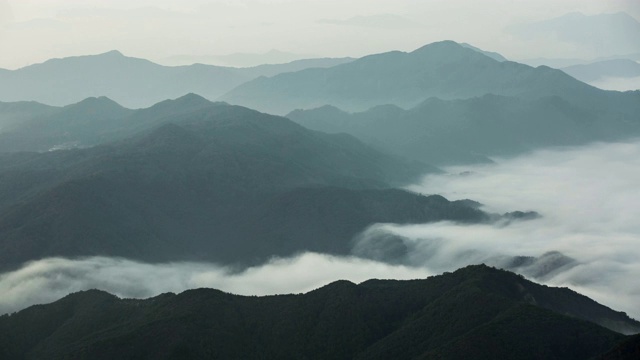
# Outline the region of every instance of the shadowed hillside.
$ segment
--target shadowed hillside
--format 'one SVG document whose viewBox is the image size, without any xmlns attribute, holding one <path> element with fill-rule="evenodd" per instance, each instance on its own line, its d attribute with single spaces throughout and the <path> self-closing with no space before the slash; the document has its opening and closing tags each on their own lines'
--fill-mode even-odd
<svg viewBox="0 0 640 360">
<path fill-rule="evenodd" d="M 402 359 L 425 358 L 468 359 L 584 359 L 603 353 L 615 345 L 623 336 L 587 321 L 600 314 L 640 330 L 640 324 L 568 289 L 550 288 L 532 283 L 514 274 L 480 265 L 424 280 L 405 281 L 371 280 L 358 285 L 345 281 L 339 281 L 306 294 L 259 297 L 237 296 L 210 289 L 190 290 L 178 295 L 166 294 L 145 300 L 119 299 L 113 295 L 95 290 L 72 294 L 52 304 L 34 306 L 9 316 L 0 317 L 0 356 L 5 359 L 34 358 L 63 358 L 69 356 L 81 359 L 248 358 L 371 359 Z M 570 310 L 577 303 L 587 312 L 577 313 Z"/>
</svg>

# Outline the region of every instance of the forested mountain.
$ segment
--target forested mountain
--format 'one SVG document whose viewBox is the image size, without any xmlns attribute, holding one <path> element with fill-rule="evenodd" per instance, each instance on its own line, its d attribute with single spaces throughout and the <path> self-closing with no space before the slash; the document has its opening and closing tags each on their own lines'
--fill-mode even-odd
<svg viewBox="0 0 640 360">
<path fill-rule="evenodd" d="M 631 336 L 626 339 L 622 341 L 615 347 L 611 350 L 600 356 L 596 358 L 599 360 L 634 360 L 640 358 L 640 334 L 636 334 L 638 335 Z"/>
<path fill-rule="evenodd" d="M 465 202 L 450 202 L 439 196 L 428 197 L 387 188 L 400 185 L 436 168 L 417 162 L 411 162 L 378 152 L 347 135 L 330 135 L 305 129 L 285 118 L 264 114 L 245 108 L 218 103 L 205 105 L 195 97 L 188 97 L 135 112 L 127 119 L 151 119 L 159 125 L 127 139 L 85 149 L 64 150 L 41 153 L 21 152 L 0 154 L 0 263 L 4 267 L 14 267 L 25 261 L 51 256 L 107 255 L 154 261 L 185 260 L 211 260 L 226 263 L 255 263 L 274 255 L 288 255 L 301 251 L 347 254 L 350 250 L 352 237 L 374 222 L 408 223 L 447 220 L 469 222 L 488 221 L 491 217 Z M 88 102 L 97 102 L 117 112 L 124 111 L 105 100 L 95 99 Z M 185 113 L 182 103 L 192 103 L 192 111 Z M 156 111 L 166 116 L 160 120 L 153 115 Z"/>
<path fill-rule="evenodd" d="M 410 110 L 405 110 L 393 105 L 377 106 L 366 111 L 351 114 L 329 105 L 307 111 L 299 110 L 292 112 L 286 116 L 308 128 L 331 133 L 347 133 L 379 148 L 407 157 L 439 165 L 487 161 L 487 156 L 511 155 L 546 146 L 576 145 L 594 141 L 610 141 L 640 135 L 640 120 L 636 114 L 617 111 L 613 108 L 609 111 L 590 111 L 557 96 L 538 98 L 533 100 L 491 95 L 461 100 L 444 100 L 430 98 Z"/>
<path fill-rule="evenodd" d="M 89 147 L 129 137 L 163 123 L 173 120 L 178 116 L 217 105 L 200 96 L 193 94 L 188 94 L 174 100 L 166 100 L 144 109 L 133 110 L 125 108 L 107 97 L 88 98 L 78 103 L 60 107 L 51 107 L 36 103 L 0 103 L 0 117 L 8 124 L 5 129 L 0 129 L 0 152 L 33 151 L 41 152 L 56 149 Z"/>
<path fill-rule="evenodd" d="M 52 304 L 34 306 L 14 314 L 0 317 L 0 356 L 4 359 L 58 358 L 97 359 L 233 358 L 384 359 L 444 358 L 449 359 L 587 359 L 605 352 L 623 340 L 624 336 L 591 322 L 595 321 L 607 327 L 622 326 L 640 331 L 639 323 L 568 289 L 540 286 L 512 273 L 478 265 L 423 280 L 404 281 L 372 280 L 357 285 L 346 281 L 339 281 L 305 294 L 258 297 L 238 296 L 211 289 L 190 290 L 178 295 L 166 294 L 144 300 L 120 299 L 107 293 L 95 290 L 72 294 Z"/>
</svg>

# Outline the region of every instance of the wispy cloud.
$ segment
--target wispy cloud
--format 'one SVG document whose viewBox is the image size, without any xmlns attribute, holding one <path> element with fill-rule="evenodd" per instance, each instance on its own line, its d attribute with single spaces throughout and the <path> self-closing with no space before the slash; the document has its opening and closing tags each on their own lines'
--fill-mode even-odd
<svg viewBox="0 0 640 360">
<path fill-rule="evenodd" d="M 376 224 L 359 236 L 354 249 L 354 257 L 338 257 L 309 253 L 286 259 L 275 259 L 266 264 L 241 271 L 206 263 L 182 263 L 148 264 L 122 259 L 97 257 L 81 259 L 45 259 L 27 264 L 22 268 L 0 276 L 0 313 L 18 310 L 32 304 L 50 302 L 75 291 L 97 287 L 123 297 L 148 297 L 164 292 L 179 292 L 190 288 L 211 287 L 238 294 L 253 295 L 305 292 L 341 278 L 357 282 L 372 278 L 412 279 L 454 270 L 467 264 L 482 263 L 511 267 L 524 275 L 554 286 L 567 286 L 617 310 L 625 311 L 635 318 L 640 318 L 637 300 L 640 296 L 640 224 L 640 142 L 596 144 L 587 147 L 540 151 L 513 159 L 495 159 L 497 164 L 450 168 L 446 175 L 431 175 L 410 189 L 424 193 L 440 193 L 451 199 L 469 198 L 481 201 L 489 211 L 500 213 L 514 209 L 537 210 L 544 216 L 534 220 L 512 222 L 507 225 L 461 225 L 445 222 L 433 224 L 405 226 L 394 224 Z M 537 259 L 515 267 L 509 263 L 514 256 L 531 256 Z"/>
<path fill-rule="evenodd" d="M 372 278 L 412 279 L 426 277 L 431 274 L 428 270 L 403 266 L 393 266 L 382 263 L 350 257 L 337 257 L 312 253 L 306 253 L 293 258 L 275 259 L 264 265 L 239 272 L 215 264 L 199 263 L 177 263 L 149 264 L 118 258 L 95 257 L 80 259 L 49 258 L 29 263 L 20 269 L 0 275 L 0 314 L 19 310 L 31 305 L 51 302 L 76 291 L 97 288 L 125 298 L 144 298 L 167 292 L 177 293 L 192 288 L 208 287 L 243 295 L 262 295 L 306 292 L 340 279 L 360 282 Z"/>
<path fill-rule="evenodd" d="M 524 267 L 518 269 L 526 276 L 545 274 L 540 280 L 552 285 L 570 287 L 615 309 L 625 311 L 636 318 L 640 318 L 640 310 L 637 300 L 640 296 L 640 217 L 640 142 L 611 144 L 597 144 L 579 148 L 547 150 L 512 159 L 496 159 L 497 164 L 450 168 L 447 175 L 430 175 L 423 182 L 410 188 L 423 193 L 439 193 L 451 199 L 469 198 L 483 202 L 490 211 L 501 212 L 519 208 L 536 210 L 544 216 L 535 220 L 515 222 L 507 226 L 483 225 L 460 225 L 449 223 L 403 226 L 391 224 L 380 224 L 370 228 L 362 235 L 356 249 L 359 253 L 380 255 L 380 249 L 397 249 L 393 262 L 425 267 L 434 272 L 448 271 L 467 264 L 483 262 L 506 266 L 508 257 L 519 256 L 543 257 L 537 263 L 539 267 L 547 267 L 550 272 Z M 557 251 L 567 256 L 542 256 Z M 399 258 L 397 250 L 400 246 L 404 250 Z M 396 242 L 395 248 L 388 245 L 391 240 Z"/>
</svg>

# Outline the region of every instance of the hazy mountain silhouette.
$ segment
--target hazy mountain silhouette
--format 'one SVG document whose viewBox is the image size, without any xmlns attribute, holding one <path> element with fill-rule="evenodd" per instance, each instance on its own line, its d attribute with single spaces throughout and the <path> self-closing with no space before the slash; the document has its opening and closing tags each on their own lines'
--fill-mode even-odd
<svg viewBox="0 0 640 360">
<path fill-rule="evenodd" d="M 460 45 L 467 48 L 474 50 L 483 54 L 499 62 L 508 61 L 505 57 L 500 54 L 496 52 L 491 52 L 482 50 L 467 43 L 461 43 Z"/>
<path fill-rule="evenodd" d="M 165 99 L 179 97 L 188 93 L 197 93 L 209 99 L 215 99 L 244 82 L 259 76 L 271 76 L 282 72 L 302 70 L 309 67 L 328 66 L 346 62 L 351 59 L 312 59 L 297 61 L 291 64 L 260 66 L 252 68 L 236 68 L 197 64 L 185 66 L 163 66 L 147 60 L 125 56 L 117 51 L 111 51 L 104 54 L 53 59 L 12 71 L 6 70 L 0 71 L 0 101 L 36 101 L 51 105 L 63 106 L 78 102 L 88 97 L 108 97 L 127 107 L 134 108 L 146 107 Z"/>
<path fill-rule="evenodd" d="M 439 196 L 428 197 L 387 188 L 406 183 L 435 168 L 416 162 L 410 162 L 378 152 L 347 135 L 330 135 L 305 129 L 287 119 L 221 103 L 211 104 L 195 95 L 134 112 L 129 119 L 156 119 L 159 126 L 128 139 L 91 148 L 37 153 L 7 153 L 0 156 L 0 262 L 4 267 L 17 265 L 27 260 L 51 256 L 109 255 L 154 261 L 184 259 L 250 263 L 262 261 L 272 255 L 287 255 L 307 250 L 341 254 L 349 253 L 351 238 L 370 224 L 380 222 L 408 223 L 447 220 L 470 222 L 488 221 L 491 217 L 465 202 L 450 202 Z M 180 107 L 176 103 L 195 103 L 197 109 L 172 116 L 166 108 Z M 110 108 L 119 109 L 106 99 L 89 99 L 88 103 L 97 102 L 111 104 Z M 158 121 L 152 113 L 166 114 Z"/>
<path fill-rule="evenodd" d="M 0 130 L 0 152 L 31 151 L 44 151 L 63 148 L 88 147 L 128 137 L 174 118 L 179 115 L 214 106 L 216 104 L 194 94 L 188 94 L 174 100 L 166 100 L 145 109 L 133 110 L 127 109 L 105 97 L 86 99 L 78 103 L 62 107 L 52 107 L 30 102 L 28 108 L 22 103 L 3 103 L 0 107 L 0 118 L 9 121 L 13 124 L 4 131 Z M 24 109 L 16 117 L 14 108 Z"/>
<path fill-rule="evenodd" d="M 252 67 L 238 69 L 243 74 L 253 79 L 262 76 L 271 77 L 283 73 L 299 71 L 311 68 L 327 68 L 351 62 L 355 60 L 355 58 L 346 57 L 342 58 L 317 58 L 297 60 L 282 64 L 265 64 Z"/>
<path fill-rule="evenodd" d="M 514 274 L 480 265 L 472 266 L 429 279 L 408 281 L 370 280 L 357 285 L 346 281 L 339 281 L 305 294 L 258 297 L 238 296 L 211 289 L 190 290 L 177 295 L 171 293 L 144 300 L 122 299 L 97 290 L 75 293 L 51 304 L 33 306 L 14 314 L 0 317 L 0 355 L 4 359 L 75 357 L 90 359 L 238 358 L 397 359 L 430 358 L 464 359 L 586 359 L 602 354 L 622 340 L 631 339 L 593 323 L 615 324 L 639 331 L 639 323 L 566 288 L 554 288 L 538 285 Z"/>
<path fill-rule="evenodd" d="M 640 22 L 628 14 L 623 12 L 608 14 L 585 15 L 581 13 L 574 12 L 555 18 L 538 22 L 511 26 L 507 30 L 511 33 L 525 40 L 551 38 L 557 39 L 573 47 L 574 51 L 587 51 L 600 56 L 612 56 L 640 52 L 640 44 L 637 39 L 640 38 Z"/>
<path fill-rule="evenodd" d="M 350 114 L 334 107 L 326 106 L 306 111 L 298 110 L 286 115 L 291 119 L 311 129 L 332 133 L 349 133 L 374 146 L 407 157 L 439 165 L 445 164 L 487 161 L 486 156 L 514 154 L 545 146 L 574 145 L 595 141 L 604 141 L 640 135 L 640 122 L 634 113 L 625 114 L 617 109 L 607 112 L 597 112 L 586 110 L 556 96 L 529 100 L 491 95 L 463 100 L 441 100 L 432 98 L 407 111 L 392 105 L 374 107 L 364 112 Z"/>
<path fill-rule="evenodd" d="M 37 106 L 29 108 L 30 116 L 24 112 L 19 123 L 15 122 L 13 126 L 9 127 L 6 131 L 0 132 L 0 151 L 44 151 L 56 148 L 64 148 L 88 146 L 100 142 L 107 132 L 117 130 L 123 123 L 115 121 L 131 115 L 134 111 L 125 108 L 105 97 L 89 98 L 78 103 L 61 108 L 49 107 L 42 108 Z M 7 117 L 12 118 L 11 114 L 7 114 L 0 109 L 2 118 Z"/>
<path fill-rule="evenodd" d="M 53 112 L 56 108 L 31 101 L 33 102 L 0 102 L 0 133 L 8 131 L 17 125 L 21 125 L 25 122 L 35 117 Z"/>
<path fill-rule="evenodd" d="M 561 70 L 581 81 L 588 83 L 608 77 L 624 78 L 633 77 L 640 77 L 640 64 L 636 61 L 624 59 L 615 59 L 613 60 L 605 60 L 582 65 L 577 65 L 561 68 Z"/>
<path fill-rule="evenodd" d="M 206 55 L 202 56 L 180 55 L 170 57 L 166 59 L 167 63 L 178 65 L 186 65 L 195 63 L 199 63 L 230 67 L 253 67 L 265 64 L 283 64 L 308 58 L 314 57 L 307 54 L 296 54 L 273 49 L 264 53 L 237 53 L 222 55 Z"/>
<path fill-rule="evenodd" d="M 220 99 L 271 113 L 283 114 L 295 109 L 308 109 L 328 104 L 350 111 L 362 111 L 379 104 L 392 104 L 404 107 L 412 107 L 430 97 L 446 99 L 467 98 L 492 94 L 534 99 L 549 96 L 561 96 L 574 104 L 593 109 L 610 109 L 613 101 L 625 112 L 637 110 L 640 94 L 621 94 L 599 90 L 574 79 L 561 71 L 545 67 L 533 68 L 525 65 L 507 61 L 497 61 L 477 51 L 451 41 L 445 41 L 427 45 L 410 53 L 392 52 L 367 56 L 349 63 L 325 69 L 309 69 L 297 72 L 281 74 L 270 78 L 259 78 L 241 85 L 225 95 Z"/>
</svg>

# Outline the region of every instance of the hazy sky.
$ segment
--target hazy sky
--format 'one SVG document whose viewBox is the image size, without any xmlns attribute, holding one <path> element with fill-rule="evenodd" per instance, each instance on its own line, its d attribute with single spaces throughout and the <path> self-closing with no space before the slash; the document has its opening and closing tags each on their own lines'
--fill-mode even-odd
<svg viewBox="0 0 640 360">
<path fill-rule="evenodd" d="M 393 0 L 126 0 L 0 0 L 0 67 L 13 69 L 55 57 L 102 53 L 116 48 L 127 55 L 160 61 L 173 55 L 217 55 L 241 52 L 262 53 L 273 49 L 300 54 L 311 54 L 319 56 L 357 56 L 391 50 L 411 50 L 430 42 L 447 39 L 470 43 L 487 50 L 499 51 L 510 58 L 589 56 L 594 54 L 579 53 L 552 39 L 524 42 L 508 34 L 504 29 L 512 25 L 548 19 L 572 12 L 581 12 L 587 15 L 623 11 L 640 20 L 640 1 L 630 0 Z"/>
</svg>

